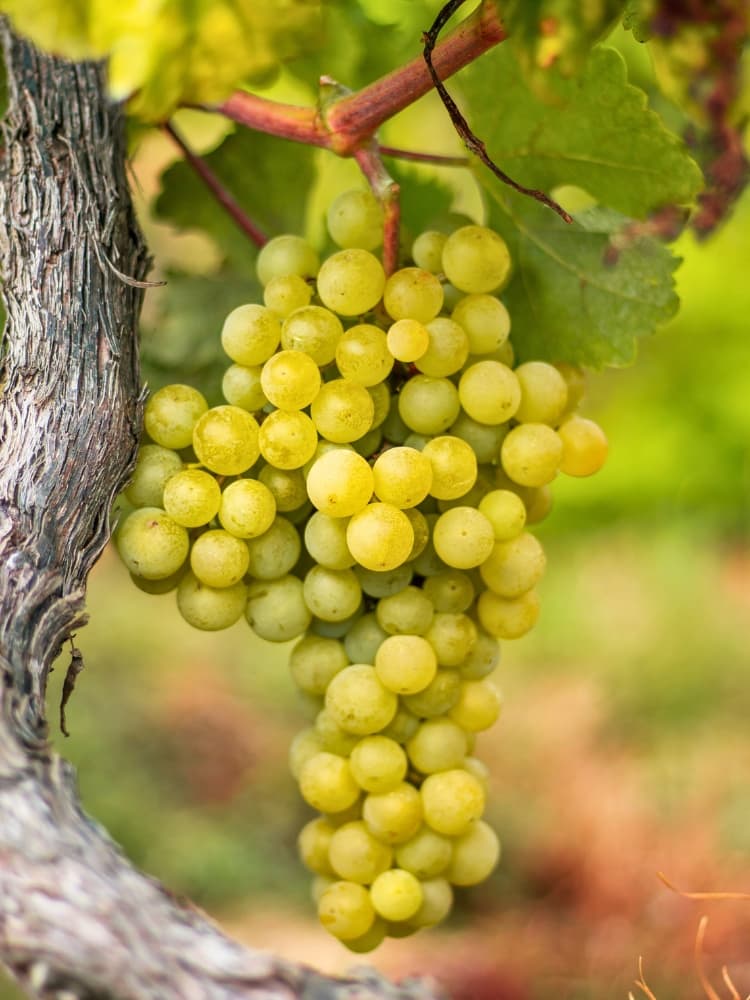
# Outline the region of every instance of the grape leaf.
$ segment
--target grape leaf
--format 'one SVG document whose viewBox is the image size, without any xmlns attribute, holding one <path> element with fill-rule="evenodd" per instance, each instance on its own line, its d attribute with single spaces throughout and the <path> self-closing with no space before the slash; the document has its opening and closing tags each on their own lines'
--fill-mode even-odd
<svg viewBox="0 0 750 1000">
<path fill-rule="evenodd" d="M 679 261 L 666 247 L 649 237 L 639 237 L 617 249 L 612 237 L 621 233 L 627 220 L 612 210 L 593 208 L 580 213 L 570 226 L 548 209 L 494 181 L 490 186 L 490 223 L 507 241 L 514 264 L 513 278 L 501 295 L 513 319 L 512 336 L 519 358 L 563 361 L 595 367 L 632 363 L 636 352 L 636 338 L 648 335 L 675 313 L 679 302 L 674 290 L 673 273 Z"/>
<path fill-rule="evenodd" d="M 216 150 L 205 157 L 205 161 L 247 213 L 270 237 L 286 232 L 298 233 L 303 229 L 309 189 L 313 183 L 315 150 L 309 147 L 243 129 L 228 136 Z M 200 228 L 214 238 L 228 259 L 248 273 L 256 250 L 222 207 L 211 197 L 202 183 L 187 164 L 181 162 L 168 169 L 162 177 L 163 190 L 154 207 L 157 215 L 183 229 Z"/>
<path fill-rule="evenodd" d="M 666 204 L 688 205 L 700 189 L 703 176 L 681 142 L 647 106 L 646 94 L 628 83 L 625 63 L 617 51 L 601 46 L 594 48 L 580 74 L 568 80 L 556 68 L 548 71 L 548 88 L 555 103 L 546 103 L 528 87 L 512 50 L 503 46 L 464 71 L 462 85 L 471 109 L 470 120 L 475 132 L 485 141 L 489 155 L 513 178 L 527 186 L 547 190 L 566 183 L 582 187 L 599 202 L 638 219 Z"/>
<path fill-rule="evenodd" d="M 179 103 L 217 103 L 250 78 L 263 75 L 300 50 L 315 44 L 319 30 L 320 0 L 276 0 L 259 3 L 255 0 L 214 0 L 210 3 L 196 3 L 192 0 L 172 0 L 168 3 L 143 3 L 138 0 L 38 0 L 3 0 L 3 10 L 10 15 L 17 29 L 42 47 L 73 59 L 109 57 L 109 87 L 115 100 L 134 96 L 129 110 L 148 121 L 164 120 Z"/>
</svg>

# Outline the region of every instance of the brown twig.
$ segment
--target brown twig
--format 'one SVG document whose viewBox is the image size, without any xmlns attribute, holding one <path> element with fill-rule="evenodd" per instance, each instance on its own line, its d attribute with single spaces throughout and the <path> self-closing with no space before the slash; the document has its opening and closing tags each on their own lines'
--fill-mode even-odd
<svg viewBox="0 0 750 1000">
<path fill-rule="evenodd" d="M 477 156 L 493 174 L 504 183 L 520 193 L 531 197 L 555 211 L 567 223 L 572 223 L 572 217 L 555 201 L 541 190 L 528 188 L 515 181 L 507 174 L 489 157 L 484 142 L 474 134 L 465 118 L 443 84 L 433 62 L 433 54 L 439 34 L 450 17 L 467 0 L 450 0 L 441 9 L 431 27 L 423 36 L 423 55 L 435 87 L 447 111 L 456 130 L 469 150 Z"/>
<path fill-rule="evenodd" d="M 185 160 L 200 178 L 215 198 L 237 225 L 250 239 L 259 248 L 265 245 L 267 237 L 245 212 L 240 205 L 224 186 L 219 179 L 207 165 L 204 160 L 192 151 L 170 122 L 166 122 L 162 125 L 164 130 L 180 149 Z"/>
<path fill-rule="evenodd" d="M 449 167 L 465 167 L 469 165 L 470 161 L 468 157 L 460 156 L 452 156 L 414 151 L 380 145 L 379 150 L 381 155 L 412 162 L 425 163 Z"/>
</svg>

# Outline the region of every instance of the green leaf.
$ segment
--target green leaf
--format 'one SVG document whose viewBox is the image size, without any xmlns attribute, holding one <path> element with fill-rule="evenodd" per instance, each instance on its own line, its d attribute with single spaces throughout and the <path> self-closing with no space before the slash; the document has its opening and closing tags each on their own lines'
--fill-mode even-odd
<svg viewBox="0 0 750 1000">
<path fill-rule="evenodd" d="M 548 74 L 548 88 L 554 104 L 542 100 L 528 87 L 513 52 L 504 46 L 464 71 L 463 88 L 470 105 L 472 128 L 486 144 L 489 155 L 517 182 L 547 191 L 559 185 L 579 185 L 602 204 L 639 219 L 663 205 L 689 205 L 700 189 L 703 177 L 681 141 L 665 128 L 658 116 L 648 109 L 646 94 L 628 83 L 624 60 L 613 48 L 595 47 L 579 75 L 569 79 L 553 68 Z"/>
<path fill-rule="evenodd" d="M 490 189 L 491 204 L 490 223 L 508 243 L 514 265 L 513 278 L 501 295 L 513 319 L 512 338 L 520 360 L 564 361 L 595 367 L 632 363 L 636 353 L 636 338 L 648 335 L 677 312 L 678 299 L 674 289 L 673 273 L 679 261 L 665 246 L 650 238 L 640 237 L 616 251 L 612 238 L 621 232 L 626 220 L 616 212 L 595 208 L 582 212 L 570 226 L 548 209 L 496 182 Z"/>
<path fill-rule="evenodd" d="M 314 164 L 315 151 L 309 147 L 242 129 L 230 136 L 204 160 L 245 211 L 270 238 L 285 232 L 300 233 L 304 228 L 307 199 L 315 175 Z M 180 162 L 166 171 L 162 178 L 163 191 L 157 200 L 155 209 L 158 216 L 183 229 L 202 229 L 214 238 L 229 260 L 249 274 L 257 251 L 224 209 L 220 206 L 186 163 Z"/>
</svg>

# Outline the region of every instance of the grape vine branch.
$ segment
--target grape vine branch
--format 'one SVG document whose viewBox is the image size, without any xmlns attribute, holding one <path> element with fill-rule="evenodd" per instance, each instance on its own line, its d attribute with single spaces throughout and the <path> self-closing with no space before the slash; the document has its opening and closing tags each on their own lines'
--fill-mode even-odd
<svg viewBox="0 0 750 1000">
<path fill-rule="evenodd" d="M 103 830 L 83 813 L 76 794 L 74 771 L 48 745 L 44 698 L 49 669 L 67 637 L 84 622 L 84 588 L 88 572 L 107 540 L 110 502 L 127 479 L 135 457 L 141 419 L 136 330 L 148 257 L 133 215 L 125 175 L 124 116 L 106 98 L 103 67 L 93 64 L 75 64 L 42 55 L 1 25 L 9 91 L 0 192 L 0 245 L 8 319 L 3 342 L 0 424 L 4 451 L 0 482 L 0 874 L 0 960 L 30 996 L 46 1000 L 125 998 L 136 1000 L 182 1000 L 186 997 L 329 1000 L 429 1000 L 438 994 L 427 980 L 393 986 L 370 972 L 339 981 L 237 945 L 196 910 L 133 868 Z"/>
</svg>

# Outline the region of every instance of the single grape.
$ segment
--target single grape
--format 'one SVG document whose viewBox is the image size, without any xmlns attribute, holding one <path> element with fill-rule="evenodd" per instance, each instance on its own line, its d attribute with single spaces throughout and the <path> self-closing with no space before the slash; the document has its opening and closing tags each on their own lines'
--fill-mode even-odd
<svg viewBox="0 0 750 1000">
<path fill-rule="evenodd" d="M 440 835 L 426 826 L 422 826 L 416 834 L 409 840 L 397 846 L 395 850 L 395 860 L 399 867 L 409 871 L 421 880 L 433 878 L 443 873 L 450 863 L 452 856 L 452 841 Z"/>
<path fill-rule="evenodd" d="M 452 715 L 451 719 L 441 718 L 429 718 L 422 723 L 406 745 L 410 761 L 415 768 L 424 774 L 429 774 L 461 767 L 467 751 L 467 735 Z"/>
<path fill-rule="evenodd" d="M 453 855 L 445 876 L 453 885 L 465 886 L 474 885 L 485 880 L 495 868 L 500 858 L 500 844 L 496 834 L 489 825 L 479 819 L 467 832 L 457 837 L 453 842 Z"/>
<path fill-rule="evenodd" d="M 367 735 L 375 733 L 387 726 L 395 714 L 398 703 L 397 697 L 381 683 L 375 670 L 372 666 L 364 664 L 353 664 L 336 674 L 329 684 L 325 697 L 326 709 L 343 730 L 359 735 Z"/>
<path fill-rule="evenodd" d="M 362 807 L 362 817 L 371 833 L 383 842 L 392 845 L 402 843 L 412 838 L 422 824 L 422 802 L 419 791 L 408 782 L 402 782 L 394 788 L 384 793 L 370 793 L 365 797 Z"/>
<path fill-rule="evenodd" d="M 464 364 L 468 356 L 469 341 L 461 326 L 448 317 L 440 316 L 425 324 L 429 335 L 429 344 L 427 349 L 415 362 L 416 368 L 425 375 L 432 377 L 444 377 L 458 372 Z"/>
<path fill-rule="evenodd" d="M 427 435 L 441 434 L 456 420 L 460 411 L 460 402 L 457 387 L 448 379 L 419 375 L 412 378 L 403 386 L 398 398 L 398 411 L 402 420 L 410 430 Z"/>
<path fill-rule="evenodd" d="M 366 506 L 373 493 L 373 472 L 367 461 L 353 451 L 342 449 L 334 449 L 322 455 L 311 467 L 307 479 L 307 489 L 310 499 L 317 509 L 332 517 L 349 517 Z"/>
<path fill-rule="evenodd" d="M 462 497 L 475 483 L 477 476 L 477 463 L 475 454 L 469 445 L 460 439 L 449 435 L 434 437 L 422 450 L 422 455 L 429 459 L 433 475 L 430 494 L 438 499 L 452 499 Z"/>
<path fill-rule="evenodd" d="M 250 367 L 234 364 L 225 370 L 222 382 L 222 394 L 229 404 L 251 412 L 255 412 L 263 408 L 268 402 L 263 392 L 260 380 L 260 376 L 262 369 L 260 365 Z"/>
<path fill-rule="evenodd" d="M 177 523 L 189 528 L 205 525 L 215 517 L 219 509 L 222 495 L 219 485 L 213 476 L 199 469 L 185 469 L 174 474 L 166 483 L 163 492 L 163 505 L 165 510 Z"/>
<path fill-rule="evenodd" d="M 450 435 L 459 438 L 469 444 L 480 464 L 491 464 L 499 458 L 502 442 L 509 429 L 508 424 L 487 424 L 478 422 L 463 411 L 449 429 Z"/>
<path fill-rule="evenodd" d="M 496 541 L 490 554 L 480 567 L 480 573 L 487 587 L 500 597 L 515 598 L 533 588 L 541 580 L 546 568 L 546 558 L 543 548 L 536 537 L 526 531 L 515 538 L 505 541 Z"/>
<path fill-rule="evenodd" d="M 434 651 L 427 640 L 418 635 L 401 634 L 389 636 L 382 641 L 376 652 L 374 662 L 377 675 L 385 687 L 399 695 L 413 694 L 422 690 L 430 684 L 437 671 L 437 659 Z"/>
<path fill-rule="evenodd" d="M 475 598 L 475 589 L 470 576 L 464 572 L 454 569 L 448 569 L 426 579 L 423 584 L 423 591 L 433 605 L 436 612 L 460 613 L 468 610 Z"/>
<path fill-rule="evenodd" d="M 324 876 L 334 877 L 335 873 L 329 859 L 329 847 L 336 828 L 323 817 L 317 817 L 304 825 L 300 831 L 297 840 L 298 853 L 303 863 L 311 872 Z"/>
<path fill-rule="evenodd" d="M 373 401 L 374 411 L 371 430 L 377 428 L 381 429 L 389 413 L 392 399 L 390 389 L 388 383 L 384 381 L 367 387 L 368 393 Z"/>
<path fill-rule="evenodd" d="M 405 564 L 390 571 L 384 572 L 372 571 L 360 566 L 354 566 L 355 572 L 365 594 L 371 597 L 380 598 L 387 597 L 400 592 L 410 584 L 413 574 L 413 569 Z"/>
<path fill-rule="evenodd" d="M 135 510 L 126 517 L 118 529 L 116 542 L 120 558 L 131 573 L 148 580 L 157 580 L 169 577 L 181 568 L 188 554 L 189 538 L 186 529 L 178 524 L 162 509 L 154 507 L 145 507 Z"/>
<path fill-rule="evenodd" d="M 460 676 L 456 670 L 439 669 L 431 682 L 422 691 L 403 697 L 403 704 L 416 716 L 423 719 L 435 718 L 446 714 L 458 700 L 460 688 Z"/>
<path fill-rule="evenodd" d="M 334 360 L 336 346 L 343 333 L 343 327 L 340 320 L 333 312 L 320 306 L 312 305 L 295 310 L 284 320 L 281 330 L 281 344 L 284 349 L 304 352 L 319 366 L 325 366 Z"/>
<path fill-rule="evenodd" d="M 265 306 L 270 309 L 281 319 L 285 318 L 298 308 L 303 308 L 309 304 L 312 296 L 312 288 L 302 277 L 296 274 L 287 274 L 274 277 L 266 284 L 263 294 Z"/>
<path fill-rule="evenodd" d="M 520 365 L 514 370 L 521 389 L 521 401 L 514 418 L 520 422 L 544 423 L 556 426 L 567 406 L 568 398 L 567 383 L 557 368 L 545 362 L 531 361 Z"/>
<path fill-rule="evenodd" d="M 402 634 L 421 635 L 427 632 L 432 622 L 434 611 L 431 603 L 422 590 L 414 586 L 407 586 L 402 590 L 390 596 L 382 598 L 378 603 L 376 611 L 377 621 L 384 630 L 390 634 Z"/>
<path fill-rule="evenodd" d="M 318 902 L 318 916 L 323 927 L 333 936 L 345 942 L 354 939 L 360 938 L 369 931 L 375 920 L 375 912 L 368 890 L 362 885 L 346 881 L 337 881 L 324 890 Z"/>
<path fill-rule="evenodd" d="M 360 740 L 352 750 L 350 757 L 350 767 L 356 781 L 365 792 L 378 794 L 390 791 L 402 783 L 407 771 L 408 763 L 406 754 L 398 742 L 383 735 L 369 735 Z"/>
<path fill-rule="evenodd" d="M 326 568 L 340 570 L 351 568 L 355 563 L 355 559 L 348 547 L 346 539 L 348 518 L 331 517 L 317 510 L 307 521 L 304 531 L 305 548 L 312 559 Z"/>
<path fill-rule="evenodd" d="M 570 414 L 575 410 L 584 398 L 586 389 L 586 377 L 585 372 L 581 368 L 565 362 L 560 362 L 555 364 L 555 366 L 565 380 L 568 394 L 566 412 Z"/>
<path fill-rule="evenodd" d="M 396 360 L 407 363 L 414 362 L 423 355 L 429 346 L 430 341 L 429 332 L 422 322 L 412 319 L 399 319 L 389 327 L 387 334 L 387 346 L 390 353 Z"/>
<path fill-rule="evenodd" d="M 460 569 L 469 569 L 483 564 L 492 551 L 495 540 L 491 523 L 480 511 L 468 506 L 457 506 L 441 514 L 434 526 L 433 541 L 437 553 L 448 566 Z"/>
<path fill-rule="evenodd" d="M 272 238 L 261 248 L 256 261 L 256 273 L 261 284 L 265 286 L 274 278 L 295 274 L 305 279 L 316 276 L 319 266 L 319 258 L 312 246 L 299 236 L 286 234 Z"/>
<path fill-rule="evenodd" d="M 348 379 L 342 378 L 325 383 L 310 407 L 311 417 L 321 436 L 335 443 L 344 443 L 355 441 L 362 436 L 370 429 L 374 414 L 374 402 L 365 387 Z"/>
<path fill-rule="evenodd" d="M 383 872 L 376 877 L 370 888 L 371 899 L 376 912 L 387 920 L 398 921 L 405 921 L 414 915 L 422 905 L 423 899 L 421 884 L 415 876 L 406 870 L 395 868 Z"/>
<path fill-rule="evenodd" d="M 414 241 L 411 252 L 413 261 L 418 267 L 436 274 L 442 271 L 442 252 L 448 235 L 435 230 L 428 230 L 421 233 Z"/>
<path fill-rule="evenodd" d="M 215 529 L 204 532 L 193 543 L 190 553 L 190 563 L 192 571 L 199 580 L 211 587 L 218 588 L 231 586 L 241 580 L 247 571 L 249 563 L 249 554 L 246 542 L 221 529 Z"/>
<path fill-rule="evenodd" d="M 231 534 L 241 538 L 248 539 L 262 535 L 270 528 L 276 515 L 276 506 L 273 494 L 263 483 L 253 479 L 239 479 L 226 486 L 222 492 L 218 516 L 222 527 Z"/>
<path fill-rule="evenodd" d="M 281 324 L 278 316 L 267 307 L 256 304 L 246 304 L 236 308 L 226 317 L 221 333 L 221 343 L 226 354 L 236 363 L 245 366 L 253 366 L 262 364 L 273 354 L 277 347 L 281 336 Z"/>
<path fill-rule="evenodd" d="M 308 502 L 305 477 L 301 468 L 288 470 L 277 468 L 269 464 L 265 464 L 258 473 L 257 480 L 269 489 L 274 499 L 276 508 L 279 512 L 286 514 L 297 511 Z"/>
<path fill-rule="evenodd" d="M 552 481 L 556 476 L 563 458 L 563 443 L 559 435 L 550 427 L 545 424 L 535 423 L 519 424 L 509 432 L 504 441 L 501 450 L 501 457 L 503 469 L 514 482 L 524 486 L 540 487 Z"/>
<path fill-rule="evenodd" d="M 248 590 L 242 581 L 231 586 L 218 589 L 208 586 L 197 579 L 193 573 L 189 572 L 182 577 L 177 589 L 177 605 L 180 613 L 186 622 L 196 628 L 207 631 L 221 630 L 229 627 L 240 619 L 245 609 Z"/>
<path fill-rule="evenodd" d="M 181 449 L 189 446 L 192 442 L 194 429 L 199 419 L 208 409 L 208 405 L 203 395 L 196 389 L 188 385 L 172 384 L 157 390 L 149 399 L 144 410 L 144 426 L 147 434 L 156 444 L 168 449 Z"/>
<path fill-rule="evenodd" d="M 299 783 L 301 795 L 309 805 L 322 812 L 335 813 L 348 808 L 359 798 L 360 790 L 353 777 L 347 759 L 338 755 L 323 751 L 311 757 L 302 764 L 299 771 Z"/>
<path fill-rule="evenodd" d="M 261 374 L 261 386 L 267 399 L 277 408 L 291 411 L 305 409 L 318 394 L 321 384 L 320 370 L 310 356 L 302 351 L 292 350 L 283 350 L 270 357 L 263 366 Z"/>
<path fill-rule="evenodd" d="M 361 602 L 362 592 L 358 581 L 351 569 L 335 570 L 317 564 L 309 570 L 304 579 L 304 594 L 307 605 L 316 617 L 325 621 L 336 622 L 342 621 L 354 614 Z"/>
<path fill-rule="evenodd" d="M 451 283 L 465 293 L 488 293 L 496 290 L 506 283 L 509 276 L 511 263 L 507 245 L 501 237 L 488 228 L 476 225 L 460 227 L 449 236 L 443 248 L 442 257 L 443 270 Z"/>
<path fill-rule="evenodd" d="M 351 662 L 374 663 L 377 650 L 387 634 L 379 625 L 374 613 L 368 613 L 359 618 L 353 625 L 343 640 L 347 655 Z"/>
<path fill-rule="evenodd" d="M 477 641 L 472 649 L 458 667 L 461 673 L 462 678 L 469 679 L 480 679 L 491 673 L 497 666 L 500 660 L 500 644 L 494 636 L 488 634 L 482 630 L 478 630 Z"/>
<path fill-rule="evenodd" d="M 592 420 L 578 416 L 571 416 L 562 423 L 557 432 L 563 444 L 563 455 L 560 466 L 562 473 L 579 477 L 593 475 L 604 465 L 608 452 L 608 441 L 601 427 Z"/>
<path fill-rule="evenodd" d="M 510 332 L 511 321 L 507 308 L 496 297 L 486 294 L 474 294 L 463 297 L 457 304 L 451 314 L 452 319 L 463 327 L 469 342 L 469 351 L 471 355 L 490 354 L 506 343 Z"/>
<path fill-rule="evenodd" d="M 289 750 L 288 758 L 290 774 L 298 781 L 301 768 L 306 761 L 317 754 L 325 750 L 323 738 L 316 728 L 309 727 L 298 732 L 292 740 Z"/>
<path fill-rule="evenodd" d="M 487 518 L 491 525 L 495 539 L 499 541 L 506 541 L 519 535 L 523 530 L 526 523 L 526 509 L 522 499 L 516 493 L 506 489 L 491 490 L 479 502 L 478 509 Z"/>
<path fill-rule="evenodd" d="M 343 729 L 336 721 L 331 713 L 325 709 L 321 709 L 315 719 L 315 729 L 322 741 L 324 750 L 342 756 L 348 756 L 357 744 L 359 737 Z"/>
<path fill-rule="evenodd" d="M 393 366 L 394 360 L 389 350 L 385 333 L 378 327 L 372 324 L 362 323 L 348 328 L 337 343 L 335 359 L 337 367 L 343 377 L 366 387 L 375 386 L 387 378 Z"/>
<path fill-rule="evenodd" d="M 174 451 L 155 444 L 146 444 L 139 448 L 136 464 L 130 482 L 124 492 L 125 497 L 135 507 L 163 507 L 163 495 L 165 486 L 170 477 L 182 470 L 183 464 L 179 455 Z"/>
<path fill-rule="evenodd" d="M 527 633 L 536 623 L 539 613 L 539 600 L 535 590 L 530 590 L 516 598 L 504 598 L 486 590 L 480 595 L 477 605 L 477 613 L 481 626 L 492 636 L 502 639 L 516 639 Z"/>
<path fill-rule="evenodd" d="M 353 316 L 363 314 L 374 308 L 382 296 L 385 284 L 385 274 L 379 260 L 367 250 L 359 249 L 346 249 L 333 254 L 322 265 L 317 276 L 317 291 L 323 305 L 342 316 Z"/>
<path fill-rule="evenodd" d="M 294 526 L 284 516 L 276 516 L 271 525 L 263 534 L 250 538 L 245 542 L 249 555 L 248 573 L 256 579 L 265 580 L 278 579 L 291 571 L 299 558 L 301 550 L 300 536 Z"/>
<path fill-rule="evenodd" d="M 425 823 L 438 833 L 448 836 L 461 836 L 469 831 L 472 826 L 482 815 L 485 803 L 485 792 L 480 782 L 472 775 L 462 769 L 458 768 L 429 775 L 423 783 L 420 790 Z"/>
<path fill-rule="evenodd" d="M 459 697 L 456 703 L 450 711 L 449 716 L 461 729 L 471 733 L 479 732 L 490 728 L 496 721 L 500 714 L 502 702 L 498 689 L 487 679 L 462 681 Z"/>
<path fill-rule="evenodd" d="M 155 580 L 149 580 L 139 576 L 131 572 L 129 575 L 132 582 L 141 591 L 150 595 L 157 596 L 175 591 L 185 574 L 186 570 L 185 564 L 176 571 L 167 577 Z"/>
<path fill-rule="evenodd" d="M 371 191 L 367 190 L 352 189 L 341 193 L 330 205 L 327 212 L 327 228 L 332 240 L 343 249 L 357 248 L 370 251 L 379 247 L 383 239 L 383 209 L 381 204 Z"/>
<path fill-rule="evenodd" d="M 299 636 L 309 627 L 312 616 L 304 600 L 302 581 L 291 573 L 274 580 L 260 580 L 252 582 L 248 587 L 248 599 L 246 611 L 246 620 L 256 634 L 267 641 L 276 642 L 286 642 Z"/>
<path fill-rule="evenodd" d="M 403 512 L 391 504 L 385 503 L 371 503 L 352 516 L 347 526 L 346 539 L 349 550 L 359 564 L 370 570 L 382 572 L 394 569 L 404 563 L 410 554 L 414 538 L 411 524 Z"/>
<path fill-rule="evenodd" d="M 313 635 L 307 635 L 296 644 L 290 655 L 289 666 L 292 677 L 301 690 L 314 695 L 324 695 L 328 684 L 337 673 L 349 664 L 349 659 L 343 644 L 339 640 Z"/>
<path fill-rule="evenodd" d="M 443 291 L 439 279 L 431 272 L 418 267 L 406 267 L 397 271 L 387 279 L 383 293 L 383 305 L 390 316 L 395 320 L 407 319 L 427 323 L 438 315 L 443 305 Z"/>
<path fill-rule="evenodd" d="M 212 472 L 222 475 L 238 475 L 250 468 L 260 455 L 258 424 L 250 413 L 235 406 L 225 405 L 211 408 L 195 424 L 192 437 L 193 448 L 199 461 Z"/>
<path fill-rule="evenodd" d="M 329 852 L 330 865 L 337 876 L 352 882 L 369 885 L 383 872 L 390 868 L 392 860 L 392 849 L 375 838 L 363 821 L 359 820 L 346 823 L 334 830 L 330 841 Z"/>
<path fill-rule="evenodd" d="M 444 920 L 450 913 L 453 903 L 453 892 L 449 881 L 445 878 L 432 878 L 421 882 L 423 897 L 423 902 L 419 909 L 409 920 L 406 925 L 414 930 L 434 926 Z"/>
<path fill-rule="evenodd" d="M 299 468 L 312 458 L 318 442 L 317 433 L 312 419 L 305 413 L 299 410 L 276 410 L 266 416 L 260 427 L 258 438 L 259 450 L 266 462 L 277 468 L 288 470 Z"/>
<path fill-rule="evenodd" d="M 521 400 L 521 390 L 517 377 L 511 369 L 496 360 L 483 360 L 467 367 L 461 376 L 458 389 L 461 405 L 469 416 L 480 423 L 499 424 L 506 422 L 516 413 Z"/>
</svg>

